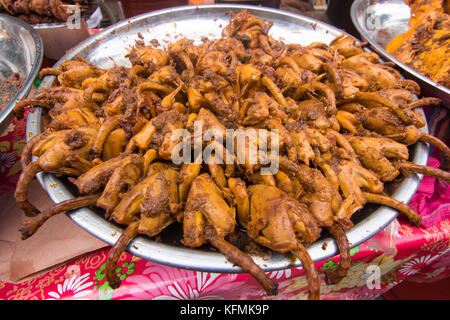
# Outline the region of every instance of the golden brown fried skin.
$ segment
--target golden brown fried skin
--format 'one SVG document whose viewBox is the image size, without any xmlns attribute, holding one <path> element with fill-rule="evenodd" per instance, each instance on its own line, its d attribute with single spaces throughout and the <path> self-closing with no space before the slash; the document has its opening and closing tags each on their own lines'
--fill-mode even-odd
<svg viewBox="0 0 450 320">
<path fill-rule="evenodd" d="M 120 254 L 137 234 L 155 237 L 171 224 L 182 223 L 182 243 L 190 248 L 211 244 L 233 262 L 255 277 L 269 295 L 276 294 L 277 286 L 249 256 L 230 243 L 240 226 L 245 229 L 251 241 L 280 252 L 290 252 L 299 258 L 306 271 L 311 300 L 320 298 L 320 280 L 306 246 L 319 238 L 323 230 L 328 231 L 337 242 L 342 257 L 338 269 L 325 275 L 327 283 L 337 283 L 347 274 L 350 264 L 349 246 L 345 232 L 353 227 L 353 217 L 368 203 L 387 205 L 404 212 L 416 226 L 421 218 L 409 207 L 385 195 L 384 183 L 403 178 L 412 172 L 430 175 L 449 181 L 450 149 L 443 142 L 421 131 L 426 124 L 416 107 L 439 105 L 440 100 L 428 97 L 416 99 L 421 87 L 412 80 L 403 80 L 392 64 L 380 62 L 378 55 L 363 49 L 364 44 L 344 34 L 327 44 L 315 42 L 308 45 L 286 44 L 270 36 L 271 21 L 265 21 L 244 10 L 235 15 L 230 14 L 230 24 L 224 28 L 222 39 L 203 39 L 199 45 L 190 39 L 183 38 L 160 49 L 154 39 L 147 45 L 141 36 L 127 56 L 131 65 L 100 69 L 78 55 L 77 60 L 64 62 L 57 68 L 44 69 L 41 74 L 57 76 L 57 86 L 41 90 L 36 97 L 23 100 L 16 104 L 15 115 L 22 118 L 27 107 L 43 106 L 43 132 L 29 141 L 20 159 L 24 167 L 15 194 L 18 206 L 29 216 L 37 216 L 35 222 L 23 227 L 24 236 L 29 236 L 51 215 L 87 205 L 103 210 L 105 218 L 123 226 L 125 230 L 111 251 L 107 265 L 107 279 L 114 288 L 120 284 L 114 272 Z M 40 213 L 27 199 L 27 187 L 36 174 L 42 171 L 68 177 L 82 195 L 66 203 L 54 205 Z M 443 152 L 443 166 L 439 169 L 409 163 L 409 147 L 419 141 L 431 143 Z M 181 163 L 172 161 L 172 153 L 179 151 L 181 142 L 186 156 Z M 268 175 L 263 170 L 276 163 Z M 201 152 L 206 149 L 212 151 L 208 157 Z"/>
<path fill-rule="evenodd" d="M 89 78 L 95 78 L 101 75 L 105 71 L 89 63 L 78 55 L 75 57 L 79 60 L 65 61 L 61 63 L 58 69 L 52 68 L 45 68 L 40 71 L 39 76 L 42 80 L 46 75 L 56 75 L 59 84 L 66 87 L 70 87 L 80 89 L 83 81 Z"/>
<path fill-rule="evenodd" d="M 31 153 L 39 157 L 37 161 L 30 163 L 25 167 L 19 179 L 15 192 L 15 196 L 18 206 L 24 211 L 27 216 L 34 216 L 40 212 L 28 200 L 28 186 L 36 174 L 41 171 L 54 173 L 60 175 L 77 176 L 82 174 L 90 169 L 92 165 L 87 159 L 97 131 L 95 128 L 81 127 L 81 128 L 69 130 L 63 130 L 54 135 L 50 135 L 35 144 Z"/>
<path fill-rule="evenodd" d="M 195 178 L 190 189 L 185 209 L 183 225 L 183 244 L 190 247 L 198 247 L 208 242 L 220 251 L 231 261 L 235 263 L 251 274 L 263 287 L 268 295 L 276 295 L 278 284 L 267 277 L 260 267 L 246 254 L 226 241 L 224 237 L 233 232 L 236 224 L 234 208 L 230 208 L 225 200 L 223 199 L 221 191 L 208 174 L 204 173 Z"/>
<path fill-rule="evenodd" d="M 320 235 L 320 229 L 317 223 L 306 207 L 290 197 L 281 190 L 273 186 L 261 185 L 254 185 L 249 188 L 250 206 L 250 214 L 246 229 L 249 237 L 258 243 L 264 246 L 280 252 L 292 252 L 299 258 L 306 271 L 310 293 L 309 299 L 320 299 L 320 282 L 319 277 L 312 261 L 307 251 L 304 246 L 316 240 Z"/>
</svg>

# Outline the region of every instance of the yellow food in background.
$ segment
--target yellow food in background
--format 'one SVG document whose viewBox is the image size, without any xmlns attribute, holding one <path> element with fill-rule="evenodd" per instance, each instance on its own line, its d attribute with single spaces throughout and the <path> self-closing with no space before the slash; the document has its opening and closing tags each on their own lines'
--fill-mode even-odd
<svg viewBox="0 0 450 320">
<path fill-rule="evenodd" d="M 450 68 L 450 29 L 450 18 L 449 13 L 450 1 L 446 0 L 404 0 L 411 8 L 411 18 L 409 23 L 410 29 L 403 34 L 396 36 L 387 46 L 385 50 L 404 63 L 430 78 L 436 82 L 450 88 L 450 78 L 449 74 Z"/>
</svg>

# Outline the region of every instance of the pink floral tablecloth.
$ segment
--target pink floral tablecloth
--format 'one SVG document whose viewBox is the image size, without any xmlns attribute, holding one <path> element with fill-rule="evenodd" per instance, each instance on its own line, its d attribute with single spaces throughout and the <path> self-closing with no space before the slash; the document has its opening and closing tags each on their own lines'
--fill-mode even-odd
<svg viewBox="0 0 450 320">
<path fill-rule="evenodd" d="M 307 284 L 302 267 L 268 273 L 269 277 L 279 282 L 279 296 L 269 298 L 254 279 L 247 274 L 221 274 L 190 271 L 156 264 L 126 253 L 122 254 L 117 271 L 123 283 L 117 290 L 112 290 L 105 278 L 104 270 L 109 248 L 105 248 L 89 254 L 40 276 L 18 284 L 0 282 L 0 298 L 9 300 L 76 299 L 147 299 L 227 299 L 251 300 L 268 299 L 307 299 Z M 373 299 L 385 293 L 408 278 L 418 281 L 435 281 L 447 277 L 450 273 L 450 219 L 445 219 L 427 229 L 412 228 L 406 221 L 394 221 L 392 230 L 384 230 L 376 238 L 351 249 L 352 265 L 348 276 L 337 285 L 328 287 L 322 280 L 321 291 L 321 299 Z M 338 257 L 315 264 L 322 276 L 324 270 L 337 267 Z M 379 268 L 380 276 L 379 286 L 367 284 L 374 266 Z M 378 248 L 390 242 L 389 247 L 385 252 Z"/>
<path fill-rule="evenodd" d="M 144 260 L 124 252 L 119 262 L 117 271 L 123 281 L 120 288 L 112 290 L 105 278 L 104 269 L 109 247 L 88 254 L 76 260 L 31 279 L 17 284 L 0 281 L 0 299 L 10 300 L 49 299 L 305 299 L 307 295 L 307 282 L 302 268 L 295 268 L 281 271 L 268 272 L 268 276 L 279 282 L 279 296 L 269 298 L 254 279 L 247 274 L 221 274 L 189 271 L 161 265 Z M 411 227 L 407 221 L 401 216 L 376 236 L 351 250 L 352 265 L 348 276 L 335 286 L 327 286 L 322 279 L 321 292 L 321 299 L 373 299 L 385 293 L 407 279 L 424 282 L 436 281 L 450 276 L 450 186 L 446 183 L 426 176 L 410 204 L 424 218 L 425 228 Z M 15 121 L 0 137 L 0 194 L 9 191 L 15 187 L 21 169 L 18 160 L 25 143 L 25 120 Z M 430 131 L 436 135 L 448 138 L 448 109 L 435 109 L 427 113 Z M 339 256 L 315 264 L 323 280 L 323 271 L 337 266 Z M 432 149 L 429 165 L 438 166 L 438 154 Z M 372 282 L 374 269 L 379 273 L 379 281 Z"/>
</svg>

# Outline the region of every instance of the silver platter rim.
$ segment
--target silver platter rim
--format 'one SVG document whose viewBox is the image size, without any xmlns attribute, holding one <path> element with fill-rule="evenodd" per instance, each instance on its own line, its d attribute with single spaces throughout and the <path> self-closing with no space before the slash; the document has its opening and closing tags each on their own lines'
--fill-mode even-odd
<svg viewBox="0 0 450 320">
<path fill-rule="evenodd" d="M 26 77 L 22 86 L 21 87 L 0 112 L 0 133 L 2 133 L 9 125 L 14 118 L 13 111 L 16 103 L 28 95 L 33 85 L 35 79 L 38 75 L 41 67 L 44 54 L 43 43 L 39 34 L 28 24 L 19 19 L 6 14 L 0 14 L 0 18 L 8 23 L 8 25 L 15 26 L 20 28 L 31 36 L 33 42 L 35 53 L 34 61 L 30 61 L 30 70 Z M 30 48 L 26 48 L 27 50 L 31 50 Z"/>
<path fill-rule="evenodd" d="M 245 273 L 244 270 L 228 261 L 225 256 L 219 253 L 169 245 L 165 243 L 158 243 L 144 236 L 138 236 L 132 240 L 126 249 L 127 252 L 141 258 L 163 265 L 196 271 L 220 273 Z M 128 26 L 132 27 L 133 22 L 149 18 L 162 16 L 175 12 L 183 12 L 187 14 L 193 10 L 198 14 L 202 11 L 215 10 L 232 10 L 236 12 L 245 9 L 258 16 L 258 13 L 276 17 L 293 19 L 324 27 L 339 34 L 346 33 L 341 30 L 314 19 L 276 9 L 245 5 L 228 5 L 213 5 L 185 6 L 155 11 L 130 18 L 109 27 L 83 41 L 56 63 L 55 67 L 67 59 L 71 59 L 84 48 L 95 42 L 104 35 L 110 34 L 121 27 Z M 83 208 L 66 214 L 76 223 L 85 230 L 109 245 L 113 245 L 119 237 L 123 229 L 117 224 L 108 221 L 88 208 Z M 355 247 L 379 233 L 397 217 L 398 212 L 388 207 L 380 206 L 365 219 L 353 227 L 347 234 L 351 248 Z M 53 202 L 57 203 L 74 197 L 61 180 L 54 175 L 41 172 L 37 174 L 38 180 Z M 251 255 L 254 261 L 266 272 L 300 267 L 301 263 L 298 259 L 294 261 L 289 257 L 279 253 L 273 253 L 272 255 L 263 257 Z M 337 245 L 332 238 L 325 238 L 308 246 L 308 251 L 314 262 L 322 261 L 334 256 L 339 253 Z M 412 174 L 406 178 L 391 196 L 408 204 L 415 193 L 424 175 L 418 174 Z M 27 124 L 28 140 L 40 132 L 40 126 L 41 108 L 37 107 L 34 112 L 29 114 Z M 428 145 L 420 142 L 414 146 L 412 153 L 412 161 L 418 164 L 426 164 L 428 157 Z M 55 76 L 49 76 L 42 81 L 41 87 L 51 86 Z M 428 133 L 428 128 L 424 127 L 423 131 Z"/>
</svg>

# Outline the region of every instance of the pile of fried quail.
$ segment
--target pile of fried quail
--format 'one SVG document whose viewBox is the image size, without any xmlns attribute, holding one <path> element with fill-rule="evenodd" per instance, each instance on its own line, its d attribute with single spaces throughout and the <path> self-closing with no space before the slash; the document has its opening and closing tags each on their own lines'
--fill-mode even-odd
<svg viewBox="0 0 450 320">
<path fill-rule="evenodd" d="M 63 62 L 56 68 L 42 69 L 40 76 L 54 75 L 58 85 L 40 90 L 39 95 L 19 102 L 14 110 L 17 118 L 23 117 L 28 107 L 43 107 L 48 120 L 45 129 L 28 141 L 21 158 L 23 169 L 15 194 L 17 204 L 29 218 L 22 225 L 21 232 L 24 239 L 33 235 L 44 222 L 54 215 L 85 207 L 101 209 L 106 219 L 123 226 L 124 230 L 110 252 L 106 266 L 107 281 L 115 289 L 121 284 L 115 272 L 118 259 L 131 240 L 139 234 L 154 238 L 171 224 L 182 225 L 182 245 L 193 248 L 212 246 L 255 278 L 269 295 L 276 295 L 278 286 L 249 255 L 231 242 L 230 237 L 237 229 L 258 245 L 273 251 L 293 255 L 300 260 L 307 276 L 310 299 L 320 299 L 320 277 L 306 248 L 325 232 L 336 238 L 340 253 L 339 268 L 325 272 L 326 284 L 336 284 L 345 277 L 350 267 L 349 244 L 345 233 L 353 227 L 352 218 L 368 203 L 390 206 L 405 214 L 413 226 L 420 226 L 421 217 L 404 203 L 389 197 L 383 185 L 402 179 L 410 173 L 419 173 L 450 181 L 449 166 L 450 150 L 442 141 L 419 130 L 427 124 L 417 108 L 440 104 L 436 98 L 417 99 L 421 89 L 414 81 L 404 80 L 394 68 L 348 35 L 339 36 L 329 44 L 313 43 L 307 46 L 283 43 L 268 34 L 273 22 L 259 19 L 246 10 L 234 15 L 230 12 L 230 23 L 223 30 L 222 37 L 197 44 L 185 37 L 161 49 L 137 40 L 127 55 L 131 65 L 101 69 L 77 55 L 77 60 Z M 41 212 L 28 200 L 27 189 L 31 180 L 40 171 L 66 177 L 79 191 L 78 197 L 55 204 Z M 181 128 L 188 131 L 192 142 L 196 137 L 195 125 L 200 123 L 202 132 L 213 131 L 214 135 L 202 142 L 202 147 L 213 150 L 209 157 L 176 164 L 172 157 L 184 137 L 174 137 Z M 442 151 L 443 164 L 440 169 L 411 163 L 408 147 L 419 141 L 432 144 Z M 237 139 L 250 130 L 257 130 L 258 136 L 247 135 L 240 147 L 226 148 L 225 141 Z M 258 147 L 257 161 L 249 161 L 247 153 L 253 145 Z M 268 159 L 278 162 L 278 170 L 267 173 Z"/>
</svg>

